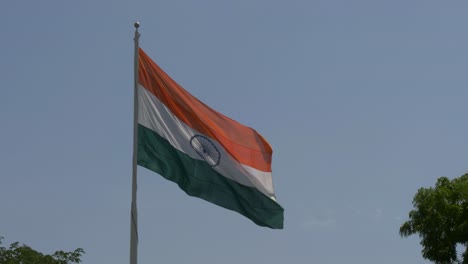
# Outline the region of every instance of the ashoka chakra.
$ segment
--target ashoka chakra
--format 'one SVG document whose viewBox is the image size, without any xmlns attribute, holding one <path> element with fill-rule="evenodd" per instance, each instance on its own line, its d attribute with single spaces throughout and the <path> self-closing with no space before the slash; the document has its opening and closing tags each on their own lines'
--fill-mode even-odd
<svg viewBox="0 0 468 264">
<path fill-rule="evenodd" d="M 216 147 L 211 141 L 211 140 L 204 136 L 200 135 L 196 135 L 191 138 L 190 143 L 192 147 L 198 154 L 200 156 L 211 166 L 214 167 L 218 165 L 220 161 L 220 153 Z"/>
</svg>

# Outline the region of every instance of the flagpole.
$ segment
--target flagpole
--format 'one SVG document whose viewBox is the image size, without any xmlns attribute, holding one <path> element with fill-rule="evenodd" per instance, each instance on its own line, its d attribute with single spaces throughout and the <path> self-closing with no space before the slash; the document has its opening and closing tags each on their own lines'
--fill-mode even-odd
<svg viewBox="0 0 468 264">
<path fill-rule="evenodd" d="M 138 116 L 138 67 L 139 39 L 140 35 L 138 31 L 139 26 L 139 22 L 134 22 L 135 31 L 134 42 L 135 46 L 134 53 L 134 107 L 133 130 L 133 154 L 132 177 L 132 194 L 131 211 L 130 244 L 130 264 L 137 264 L 138 240 L 138 228 L 137 205 L 137 150 Z"/>
</svg>

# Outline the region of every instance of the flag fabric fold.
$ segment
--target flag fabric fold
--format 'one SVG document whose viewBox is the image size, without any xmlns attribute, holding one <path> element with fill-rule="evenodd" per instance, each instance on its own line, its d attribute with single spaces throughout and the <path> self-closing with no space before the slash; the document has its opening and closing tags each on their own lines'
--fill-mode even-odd
<svg viewBox="0 0 468 264">
<path fill-rule="evenodd" d="M 186 91 L 171 78 L 140 48 L 139 52 L 138 79 L 138 164 L 157 173 L 176 184 L 189 195 L 200 198 L 243 215 L 258 225 L 278 229 L 283 229 L 284 209 L 277 203 L 274 192 L 271 170 L 272 149 L 268 142 L 256 131 L 237 122 L 212 109 Z"/>
</svg>

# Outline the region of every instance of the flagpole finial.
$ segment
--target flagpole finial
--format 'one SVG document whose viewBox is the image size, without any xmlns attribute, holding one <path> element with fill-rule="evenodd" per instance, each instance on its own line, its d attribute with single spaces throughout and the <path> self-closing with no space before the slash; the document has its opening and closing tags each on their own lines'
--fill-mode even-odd
<svg viewBox="0 0 468 264">
<path fill-rule="evenodd" d="M 140 25 L 140 23 L 139 22 L 135 22 L 134 25 L 135 28 L 138 29 Z"/>
</svg>

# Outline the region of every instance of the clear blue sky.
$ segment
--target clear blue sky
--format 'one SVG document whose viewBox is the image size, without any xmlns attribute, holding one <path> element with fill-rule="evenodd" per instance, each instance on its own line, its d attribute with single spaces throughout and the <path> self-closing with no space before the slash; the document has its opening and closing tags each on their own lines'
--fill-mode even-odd
<svg viewBox="0 0 468 264">
<path fill-rule="evenodd" d="M 266 263 L 273 264 L 296 263 L 366 264 L 429 263 L 421 258 L 419 238 L 401 239 L 397 231 L 411 208 L 412 197 L 419 187 L 432 185 L 439 176 L 458 177 L 467 171 L 468 127 L 467 117 L 468 79 L 468 2 L 431 0 L 419 1 L 398 0 L 244 1 L 172 1 L 20 0 L 0 2 L 0 234 L 6 237 L 6 242 L 21 241 L 43 252 L 85 248 L 84 263 L 128 263 L 131 183 L 133 76 L 133 22 L 141 21 L 141 47 L 181 85 L 212 107 L 245 124 L 254 127 L 268 139 L 274 148 L 273 175 L 278 199 L 285 209 L 285 229 L 280 231 L 259 227 L 238 214 L 186 195 L 174 184 L 143 168 L 139 168 L 140 263 Z"/>
</svg>

